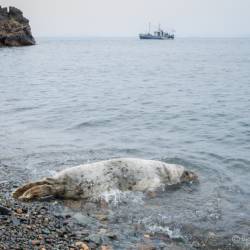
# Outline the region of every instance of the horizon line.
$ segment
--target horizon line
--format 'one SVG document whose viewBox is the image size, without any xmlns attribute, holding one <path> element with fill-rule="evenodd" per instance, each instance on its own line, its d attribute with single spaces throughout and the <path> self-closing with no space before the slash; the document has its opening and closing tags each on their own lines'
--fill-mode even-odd
<svg viewBox="0 0 250 250">
<path fill-rule="evenodd" d="M 135 36 L 131 35 L 124 36 L 120 35 L 105 35 L 107 36 L 101 35 L 34 35 L 36 39 L 37 38 L 138 38 L 138 35 Z M 248 35 L 237 35 L 219 36 L 213 35 L 209 36 L 201 35 L 184 35 L 176 36 L 176 38 L 208 38 L 206 39 L 213 38 L 250 38 L 250 34 Z"/>
</svg>

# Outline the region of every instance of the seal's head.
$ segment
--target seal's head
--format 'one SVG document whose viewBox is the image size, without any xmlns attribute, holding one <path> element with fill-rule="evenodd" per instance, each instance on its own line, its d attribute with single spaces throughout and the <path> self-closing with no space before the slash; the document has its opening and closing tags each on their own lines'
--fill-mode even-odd
<svg viewBox="0 0 250 250">
<path fill-rule="evenodd" d="M 198 181 L 198 177 L 194 172 L 185 170 L 180 178 L 180 181 L 183 182 L 194 182 Z"/>
</svg>

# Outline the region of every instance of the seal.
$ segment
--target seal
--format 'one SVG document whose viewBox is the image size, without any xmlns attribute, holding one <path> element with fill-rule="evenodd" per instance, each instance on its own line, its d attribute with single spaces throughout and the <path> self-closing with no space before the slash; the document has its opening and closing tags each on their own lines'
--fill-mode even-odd
<svg viewBox="0 0 250 250">
<path fill-rule="evenodd" d="M 28 201 L 41 198 L 52 197 L 66 199 L 85 199 L 96 198 L 106 191 L 116 190 L 125 191 L 153 191 L 161 187 L 186 182 L 194 181 L 198 179 L 197 175 L 191 171 L 187 171 L 183 166 L 174 164 L 168 164 L 164 162 L 152 160 L 147 160 L 132 158 L 117 158 L 119 159 L 114 159 L 81 165 L 63 170 L 51 178 L 46 178 L 40 181 L 28 183 L 14 191 L 13 196 L 16 199 L 24 201 Z"/>
</svg>

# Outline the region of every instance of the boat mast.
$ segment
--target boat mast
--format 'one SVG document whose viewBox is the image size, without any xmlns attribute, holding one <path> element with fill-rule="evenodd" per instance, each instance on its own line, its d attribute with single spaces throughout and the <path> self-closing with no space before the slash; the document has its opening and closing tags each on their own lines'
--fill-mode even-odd
<svg viewBox="0 0 250 250">
<path fill-rule="evenodd" d="M 148 29 L 149 28 L 148 32 L 150 35 L 151 29 L 151 23 L 149 21 L 149 25 Z"/>
</svg>

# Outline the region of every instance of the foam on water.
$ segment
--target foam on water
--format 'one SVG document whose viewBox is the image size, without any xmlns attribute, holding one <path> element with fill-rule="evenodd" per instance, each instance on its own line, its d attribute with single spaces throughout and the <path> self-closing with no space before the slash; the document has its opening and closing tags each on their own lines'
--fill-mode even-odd
<svg viewBox="0 0 250 250">
<path fill-rule="evenodd" d="M 145 195 L 141 192 L 123 191 L 117 190 L 109 190 L 111 191 L 107 191 L 103 192 L 100 196 L 100 199 L 104 200 L 106 202 L 112 207 L 116 207 L 123 203 L 129 203 L 140 204 L 140 205 L 144 204 L 143 198 L 144 196 Z"/>
<path fill-rule="evenodd" d="M 163 233 L 167 235 L 172 239 L 179 239 L 183 237 L 181 234 L 180 229 L 178 226 L 172 227 L 172 229 L 170 229 L 169 225 L 165 224 L 167 223 L 165 222 L 170 220 L 165 218 L 167 216 L 160 214 L 156 215 L 143 218 L 139 223 L 140 223 L 146 227 L 147 232 L 154 234 L 161 233 Z"/>
</svg>

